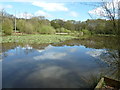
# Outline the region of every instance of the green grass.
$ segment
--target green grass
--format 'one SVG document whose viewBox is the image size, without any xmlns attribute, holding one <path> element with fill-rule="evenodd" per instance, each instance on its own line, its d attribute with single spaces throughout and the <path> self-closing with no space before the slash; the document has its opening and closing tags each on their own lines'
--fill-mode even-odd
<svg viewBox="0 0 120 90">
<path fill-rule="evenodd" d="M 77 37 L 72 36 L 68 36 L 58 35 L 42 35 L 38 34 L 40 35 L 32 35 L 18 36 L 3 36 L 2 38 L 2 42 L 1 43 L 17 42 L 20 43 L 28 43 L 32 44 L 37 43 L 35 44 L 48 43 L 57 43 L 62 41 L 69 40 Z"/>
</svg>

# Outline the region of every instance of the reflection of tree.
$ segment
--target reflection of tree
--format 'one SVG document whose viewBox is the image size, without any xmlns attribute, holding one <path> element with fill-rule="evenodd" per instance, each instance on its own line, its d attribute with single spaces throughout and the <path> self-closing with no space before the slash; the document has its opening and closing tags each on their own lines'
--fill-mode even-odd
<svg viewBox="0 0 120 90">
<path fill-rule="evenodd" d="M 24 50 L 25 54 L 29 54 L 29 53 L 33 52 L 33 49 L 29 49 L 25 48 Z"/>
<path fill-rule="evenodd" d="M 105 53 L 102 53 L 100 56 L 101 59 L 109 65 L 107 72 L 108 76 L 110 76 L 116 79 L 120 80 L 120 51 L 118 50 L 106 50 L 109 52 Z"/>
<path fill-rule="evenodd" d="M 9 56 L 7 52 L 12 49 L 13 49 L 15 54 L 21 53 L 19 54 L 23 53 L 24 52 L 24 54 L 28 54 L 32 52 L 36 49 L 40 49 L 39 50 L 43 49 L 49 45 L 50 44 L 32 44 L 18 43 L 3 43 L 1 48 L 0 46 L 1 52 L 0 53 L 2 53 L 1 57 L 2 56 L 5 57 Z M 22 51 L 23 51 L 23 52 L 22 52 Z"/>
<path fill-rule="evenodd" d="M 12 43 L 6 43 L 8 44 L 4 43 L 3 42 L 1 49 L 0 47 L 1 51 L 0 54 L 1 52 L 3 57 L 7 57 L 8 55 L 6 52 L 10 49 L 15 49 L 17 45 L 18 44 Z"/>
<path fill-rule="evenodd" d="M 31 46 L 35 49 L 40 49 L 38 50 L 45 49 L 45 47 L 46 47 L 50 44 L 31 44 Z"/>
<path fill-rule="evenodd" d="M 90 72 L 89 76 L 85 77 L 86 76 L 81 76 L 81 78 L 84 82 L 86 85 L 87 86 L 90 88 L 91 88 L 91 90 L 94 88 L 95 88 L 95 87 L 98 83 L 100 79 L 102 76 L 102 74 L 101 73 L 96 75 L 96 74 L 93 73 L 92 75 Z"/>
<path fill-rule="evenodd" d="M 53 44 L 51 45 L 56 46 L 64 46 L 65 45 L 70 46 L 79 45 L 77 46 L 82 45 L 83 45 L 89 48 L 102 49 L 106 48 L 109 49 L 118 49 L 118 45 L 120 45 L 116 42 L 118 42 L 116 37 L 108 36 L 110 37 L 104 36 L 91 36 L 91 37 L 80 39 L 78 39 L 68 40 L 61 43 Z"/>
<path fill-rule="evenodd" d="M 78 39 L 68 40 L 61 43 L 51 44 L 54 46 L 64 46 L 65 45 L 70 46 L 79 45 L 77 46 L 82 45 L 83 45 L 89 48 L 101 49 L 105 48 L 110 49 L 118 49 L 119 44 L 116 44 L 116 42 L 118 42 L 116 38 L 117 37 L 105 37 L 93 36 L 88 38 Z M 10 49 L 12 49 L 16 47 L 17 46 L 19 46 L 23 47 L 27 44 L 23 43 L 25 44 L 21 43 L 23 44 L 19 43 L 6 43 L 2 44 L 2 51 L 4 52 Z M 49 45 L 50 44 L 28 44 L 35 49 L 43 49 Z"/>
<path fill-rule="evenodd" d="M 32 52 L 36 49 L 38 50 L 42 50 L 46 48 L 44 47 L 46 47 L 50 44 L 32 44 L 30 45 L 25 45 L 23 46 L 25 50 L 23 51 L 27 54 L 28 54 Z"/>
</svg>

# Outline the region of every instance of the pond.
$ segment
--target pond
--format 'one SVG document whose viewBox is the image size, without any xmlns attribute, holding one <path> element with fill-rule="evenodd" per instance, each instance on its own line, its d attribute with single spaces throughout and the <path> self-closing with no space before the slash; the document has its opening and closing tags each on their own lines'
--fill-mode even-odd
<svg viewBox="0 0 120 90">
<path fill-rule="evenodd" d="M 91 37 L 87 39 L 79 39 L 69 40 L 64 42 L 51 44 L 41 44 L 37 45 L 24 43 L 25 44 L 15 43 L 4 43 L 2 49 L 3 52 L 2 57 L 3 57 L 2 64 L 2 87 L 5 88 L 90 88 L 94 86 L 96 81 L 99 76 L 104 75 L 106 75 L 114 78 L 119 79 L 120 73 L 118 69 L 120 65 L 119 58 L 120 54 L 119 50 L 119 45 L 118 40 L 120 40 L 113 37 Z"/>
</svg>

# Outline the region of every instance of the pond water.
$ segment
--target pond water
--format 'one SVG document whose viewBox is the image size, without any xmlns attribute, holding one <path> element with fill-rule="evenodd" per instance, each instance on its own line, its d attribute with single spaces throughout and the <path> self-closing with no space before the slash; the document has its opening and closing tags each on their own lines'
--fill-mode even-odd
<svg viewBox="0 0 120 90">
<path fill-rule="evenodd" d="M 9 43 L 3 44 L 2 51 L 3 51 L 2 58 L 3 56 L 2 65 L 2 87 L 5 88 L 57 88 L 89 88 L 94 86 L 94 83 L 97 78 L 101 75 L 107 75 L 119 79 L 118 67 L 119 63 L 119 44 L 116 38 L 110 37 L 91 37 L 91 38 L 79 40 L 80 39 L 73 40 L 69 40 L 64 42 L 51 44 L 38 44 L 40 45 L 35 44 L 31 44 L 23 43 L 25 44 L 13 43 Z"/>
</svg>

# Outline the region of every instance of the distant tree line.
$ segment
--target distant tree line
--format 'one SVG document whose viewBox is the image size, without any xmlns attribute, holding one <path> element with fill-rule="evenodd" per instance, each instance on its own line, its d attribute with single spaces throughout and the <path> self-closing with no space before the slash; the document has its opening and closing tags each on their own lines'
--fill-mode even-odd
<svg viewBox="0 0 120 90">
<path fill-rule="evenodd" d="M 111 20 L 99 19 L 89 19 L 85 21 L 81 22 L 82 21 L 68 20 L 66 21 L 59 19 L 52 20 L 50 21 L 43 16 L 39 16 L 37 17 L 33 17 L 29 19 L 20 18 L 16 18 L 16 29 L 17 29 L 16 31 L 20 33 L 33 34 L 38 34 L 36 33 L 43 34 L 47 34 L 64 33 L 76 33 L 80 34 L 82 32 L 84 34 L 116 34 L 116 33 L 112 25 L 112 24 Z M 14 31 L 15 33 L 15 16 L 9 14 L 5 12 L 1 11 L 0 14 L 1 14 L 0 18 L 2 18 L 2 33 L 4 33 L 6 35 L 11 35 Z M 116 22 L 117 24 L 117 19 Z"/>
</svg>

